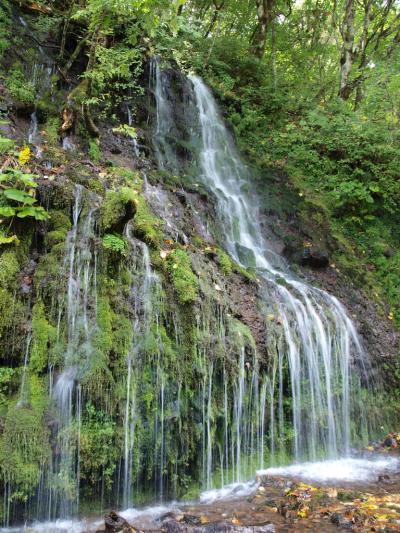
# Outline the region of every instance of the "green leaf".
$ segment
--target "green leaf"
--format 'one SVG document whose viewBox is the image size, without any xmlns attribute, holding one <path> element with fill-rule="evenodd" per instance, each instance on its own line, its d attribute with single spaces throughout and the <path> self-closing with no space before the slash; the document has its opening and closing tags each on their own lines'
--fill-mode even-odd
<svg viewBox="0 0 400 533">
<path fill-rule="evenodd" d="M 18 202 L 31 205 L 35 203 L 36 199 L 23 191 L 16 189 L 6 189 L 4 192 L 4 196 L 5 196 L 10 199 Z"/>
<path fill-rule="evenodd" d="M 40 221 L 44 220 L 48 220 L 50 217 L 49 213 L 42 207 L 39 206 L 34 208 L 36 211 L 34 217 L 35 219 Z"/>
<path fill-rule="evenodd" d="M 25 207 L 21 209 L 17 212 L 17 217 L 20 218 L 25 218 L 29 216 L 33 217 L 37 220 L 45 220 L 49 218 L 49 214 L 45 211 L 43 207 L 28 206 L 30 207 Z"/>
<path fill-rule="evenodd" d="M 18 243 L 19 242 L 17 237 L 16 235 L 10 236 L 12 237 L 7 237 L 3 235 L 0 235 L 0 245 L 3 244 L 8 244 L 14 242 Z"/>
<path fill-rule="evenodd" d="M 20 174 L 17 178 L 21 181 L 28 187 L 36 188 L 39 185 L 33 180 L 34 176 L 35 175 L 27 174 Z"/>
<path fill-rule="evenodd" d="M 0 216 L 10 217 L 15 215 L 15 211 L 16 212 L 14 208 L 10 206 L 0 206 Z"/>
</svg>

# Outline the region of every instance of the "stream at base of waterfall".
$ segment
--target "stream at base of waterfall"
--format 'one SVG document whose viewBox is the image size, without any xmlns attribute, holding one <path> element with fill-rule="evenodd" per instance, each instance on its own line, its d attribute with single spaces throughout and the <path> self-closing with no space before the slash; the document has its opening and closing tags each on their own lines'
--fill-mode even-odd
<svg viewBox="0 0 400 533">
<path fill-rule="evenodd" d="M 338 530 L 338 526 L 358 532 L 371 531 L 400 531 L 400 458 L 387 452 L 342 459 L 291 465 L 284 467 L 273 467 L 258 471 L 253 481 L 231 484 L 223 488 L 203 492 L 197 502 L 178 502 L 141 508 L 130 508 L 118 513 L 118 517 L 129 524 L 129 529 L 115 529 L 115 531 L 135 532 L 142 531 L 186 532 L 207 533 L 222 531 L 233 531 L 268 533 L 314 531 L 333 532 Z M 28 526 L 0 529 L 0 533 L 91 533 L 114 530 L 104 530 L 104 520 L 97 515 L 72 520 L 64 519 L 36 523 Z M 382 529 L 370 529 L 375 524 L 381 525 Z"/>
</svg>

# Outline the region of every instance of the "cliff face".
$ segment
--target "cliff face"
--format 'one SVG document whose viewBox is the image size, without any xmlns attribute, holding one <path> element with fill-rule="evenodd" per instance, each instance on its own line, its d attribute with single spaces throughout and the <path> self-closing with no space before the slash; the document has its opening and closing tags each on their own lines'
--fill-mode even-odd
<svg viewBox="0 0 400 533">
<path fill-rule="evenodd" d="M 1 245 L 0 254 L 0 482 L 7 503 L 2 511 L 4 523 L 25 518 L 67 515 L 84 506 L 118 505 L 194 494 L 199 488 L 250 476 L 271 452 L 283 459 L 292 453 L 290 363 L 276 363 L 283 342 L 282 321 L 274 298 L 261 298 L 262 285 L 254 270 L 238 264 L 224 249 L 224 234 L 218 222 L 216 196 L 202 185 L 194 172 L 196 149 L 188 132 L 192 121 L 187 77 L 172 67 L 162 69 L 163 86 L 175 110 L 171 128 L 161 133 L 157 126 L 156 86 L 150 86 L 154 66 L 148 65 L 142 80 L 143 95 L 132 97 L 96 119 L 99 139 L 88 136 L 76 109 L 64 104 L 77 94 L 57 73 L 48 54 L 45 61 L 21 62 L 21 72 L 33 83 L 33 99 L 2 85 L 2 117 L 0 135 L 15 142 L 18 152 L 6 149 L 2 155 L 3 171 L 11 167 L 36 176 L 36 200 L 48 211 L 49 219 L 13 218 L 10 229 L 20 242 Z M 391 367 L 397 348 L 397 335 L 379 309 L 325 258 L 323 251 L 315 251 L 315 262 L 305 255 L 296 271 L 299 278 L 322 288 L 339 297 L 354 318 L 376 370 L 385 361 Z M 264 209 L 262 226 L 272 250 L 296 264 L 305 235 L 316 241 L 312 227 L 294 225 L 289 216 L 279 218 L 273 209 Z M 30 154 L 21 162 L 21 147 L 30 145 Z M 270 201 L 281 202 L 284 187 Z M 279 432 L 272 426 L 279 409 Z M 392 405 L 389 401 L 384 416 L 390 418 Z M 285 177 L 273 176 L 277 184 Z"/>
</svg>

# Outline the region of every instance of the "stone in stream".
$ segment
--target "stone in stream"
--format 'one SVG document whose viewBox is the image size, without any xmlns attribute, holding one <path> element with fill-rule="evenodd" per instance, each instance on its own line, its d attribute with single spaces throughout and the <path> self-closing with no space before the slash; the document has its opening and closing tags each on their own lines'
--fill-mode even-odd
<svg viewBox="0 0 400 533">
<path fill-rule="evenodd" d="M 120 532 L 125 533 L 130 533 L 135 531 L 133 527 L 122 517 L 112 510 L 108 515 L 105 515 L 105 532 L 110 533 L 116 533 Z"/>
</svg>

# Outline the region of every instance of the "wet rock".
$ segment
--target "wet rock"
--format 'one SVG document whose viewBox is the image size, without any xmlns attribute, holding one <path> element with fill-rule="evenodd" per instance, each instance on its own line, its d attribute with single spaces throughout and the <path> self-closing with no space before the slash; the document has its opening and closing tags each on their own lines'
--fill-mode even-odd
<svg viewBox="0 0 400 533">
<path fill-rule="evenodd" d="M 271 523 L 255 526 L 239 526 L 226 521 L 213 522 L 213 523 L 196 526 L 191 526 L 172 519 L 163 523 L 161 531 L 165 533 L 221 533 L 225 532 L 234 533 L 275 533 L 275 526 Z"/>
<path fill-rule="evenodd" d="M 313 268 L 325 268 L 329 266 L 329 256 L 327 251 L 323 250 L 318 247 L 312 246 L 314 247 L 308 247 L 303 249 L 302 256 L 301 254 L 300 264 L 304 266 L 309 266 Z"/>
<path fill-rule="evenodd" d="M 158 522 L 163 522 L 167 520 L 170 520 L 181 521 L 183 517 L 172 511 L 170 511 L 162 515 L 158 518 L 157 519 Z"/>
<path fill-rule="evenodd" d="M 111 511 L 108 515 L 105 516 L 105 532 L 110 533 L 116 533 L 121 532 L 126 533 L 130 533 L 134 530 L 126 520 L 115 512 Z"/>
<path fill-rule="evenodd" d="M 182 522 L 189 525 L 200 525 L 201 523 L 201 519 L 200 517 L 195 515 L 185 514 L 182 519 Z"/>
<path fill-rule="evenodd" d="M 343 514 L 335 512 L 334 514 L 333 512 L 330 518 L 331 523 L 332 523 L 341 528 L 346 529 L 352 529 L 353 527 L 353 522 L 344 516 Z"/>
<path fill-rule="evenodd" d="M 383 446 L 385 447 L 392 448 L 397 448 L 398 444 L 396 439 L 394 435 L 389 433 L 383 442 Z"/>
<path fill-rule="evenodd" d="M 34 259 L 30 259 L 30 260 L 27 266 L 21 274 L 21 280 L 20 287 L 23 294 L 28 294 L 32 292 L 33 276 L 34 274 L 36 269 L 37 263 Z"/>
</svg>

